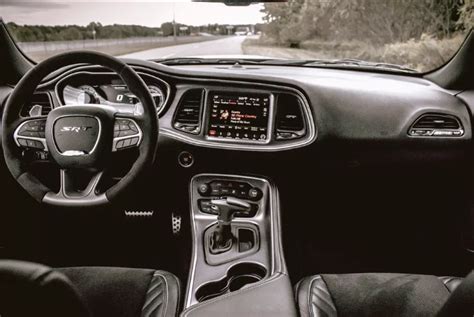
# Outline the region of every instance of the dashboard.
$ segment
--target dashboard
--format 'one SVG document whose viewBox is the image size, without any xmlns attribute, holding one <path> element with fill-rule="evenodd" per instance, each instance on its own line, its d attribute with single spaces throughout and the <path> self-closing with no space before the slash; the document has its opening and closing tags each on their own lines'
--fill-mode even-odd
<svg viewBox="0 0 474 317">
<path fill-rule="evenodd" d="M 130 64 L 146 83 L 155 101 L 160 122 L 160 135 L 179 144 L 218 149 L 263 152 L 283 151 L 322 144 L 329 140 L 351 144 L 362 142 L 373 142 L 386 145 L 392 143 L 408 143 L 422 146 L 447 144 L 455 146 L 468 142 L 471 138 L 471 126 L 469 112 L 465 104 L 453 94 L 422 78 L 399 75 L 339 70 L 274 66 L 250 66 L 237 69 L 220 65 L 191 65 L 167 66 L 148 61 L 128 60 Z M 116 107 L 119 111 L 130 112 L 140 107 L 140 102 L 127 88 L 117 75 L 97 66 L 74 65 L 60 70 L 46 78 L 38 90 L 48 94 L 51 107 L 65 106 L 73 104 L 102 104 Z M 34 108 L 35 101 L 29 107 Z"/>
</svg>

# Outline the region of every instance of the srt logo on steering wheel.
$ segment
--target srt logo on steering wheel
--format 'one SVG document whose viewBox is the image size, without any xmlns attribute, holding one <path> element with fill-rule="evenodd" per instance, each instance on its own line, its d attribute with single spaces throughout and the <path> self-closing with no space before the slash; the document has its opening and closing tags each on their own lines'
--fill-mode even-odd
<svg viewBox="0 0 474 317">
<path fill-rule="evenodd" d="M 63 132 L 73 132 L 77 133 L 86 131 L 93 128 L 90 126 L 63 126 L 65 127 L 61 127 L 60 131 Z"/>
</svg>

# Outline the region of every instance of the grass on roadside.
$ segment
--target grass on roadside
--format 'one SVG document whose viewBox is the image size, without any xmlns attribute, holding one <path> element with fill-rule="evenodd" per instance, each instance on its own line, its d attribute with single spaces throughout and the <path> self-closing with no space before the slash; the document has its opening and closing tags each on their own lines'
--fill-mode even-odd
<svg viewBox="0 0 474 317">
<path fill-rule="evenodd" d="M 348 42 L 326 41 L 315 39 L 302 42 L 298 48 L 292 48 L 279 45 L 270 39 L 263 37 L 259 39 L 246 39 L 243 44 L 243 50 L 245 54 L 259 55 L 279 58 L 300 59 L 328 59 L 351 58 L 377 62 L 391 63 L 411 68 L 421 72 L 425 72 L 436 68 L 440 66 L 453 56 L 463 41 L 464 37 L 460 35 L 454 37 L 440 40 L 429 36 L 423 36 L 419 41 L 411 40 L 401 43 L 396 43 L 379 46 L 373 46 L 365 42 L 353 41 Z"/>
</svg>

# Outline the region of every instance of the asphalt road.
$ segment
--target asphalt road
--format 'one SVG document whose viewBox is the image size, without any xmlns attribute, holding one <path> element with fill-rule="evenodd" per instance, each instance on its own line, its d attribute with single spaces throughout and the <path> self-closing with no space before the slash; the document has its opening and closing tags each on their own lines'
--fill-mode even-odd
<svg viewBox="0 0 474 317">
<path fill-rule="evenodd" d="M 243 54 L 241 46 L 246 37 L 244 36 L 234 36 L 226 38 L 196 43 L 177 45 L 152 49 L 128 54 L 121 56 L 122 57 L 141 59 L 149 59 L 168 58 L 188 56 L 215 55 L 238 55 Z"/>
</svg>

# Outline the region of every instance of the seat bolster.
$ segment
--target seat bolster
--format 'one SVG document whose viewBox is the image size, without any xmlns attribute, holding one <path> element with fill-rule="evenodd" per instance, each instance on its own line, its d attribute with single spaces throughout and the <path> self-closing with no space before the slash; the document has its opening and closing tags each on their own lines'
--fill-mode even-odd
<svg viewBox="0 0 474 317">
<path fill-rule="evenodd" d="M 147 290 L 145 302 L 143 306 L 141 316 L 144 317 L 171 317 L 177 315 L 180 295 L 180 288 L 179 281 L 176 276 L 168 272 L 158 270 L 154 272 Z"/>
<path fill-rule="evenodd" d="M 449 291 L 451 293 L 460 285 L 464 278 L 447 276 L 441 276 L 443 277 L 438 277 L 446 287 Z"/>
<path fill-rule="evenodd" d="M 330 293 L 324 280 L 321 275 L 316 275 L 314 276 L 305 278 L 296 285 L 295 294 L 300 312 L 300 316 L 305 317 L 333 317 L 337 316 L 337 311 Z"/>
</svg>

